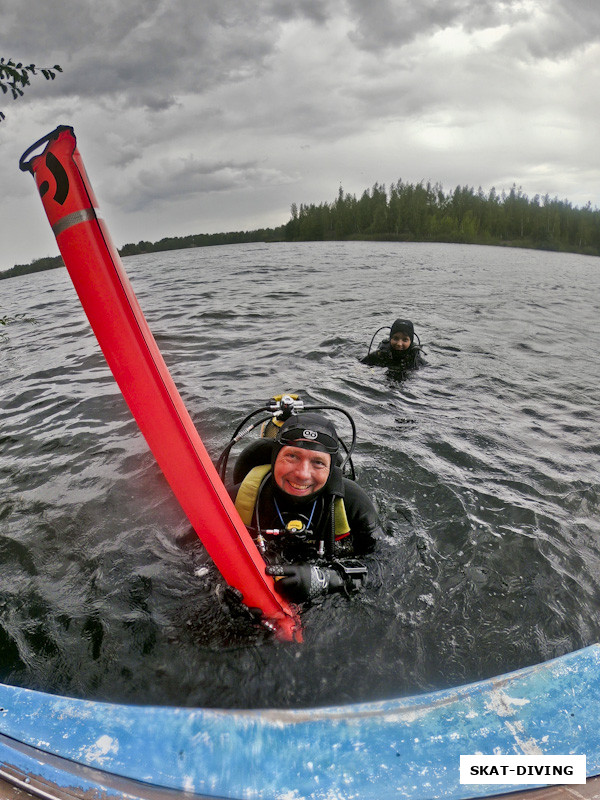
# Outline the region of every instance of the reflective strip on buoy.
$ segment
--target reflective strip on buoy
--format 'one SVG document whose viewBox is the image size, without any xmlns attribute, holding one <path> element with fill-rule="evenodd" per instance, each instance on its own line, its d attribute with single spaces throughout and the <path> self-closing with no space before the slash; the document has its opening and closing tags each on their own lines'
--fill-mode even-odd
<svg viewBox="0 0 600 800">
<path fill-rule="evenodd" d="M 79 223 L 93 220 L 98 218 L 96 210 L 92 208 L 87 208 L 71 213 L 59 220 L 56 224 L 51 227 L 55 237 L 69 228 Z"/>
</svg>

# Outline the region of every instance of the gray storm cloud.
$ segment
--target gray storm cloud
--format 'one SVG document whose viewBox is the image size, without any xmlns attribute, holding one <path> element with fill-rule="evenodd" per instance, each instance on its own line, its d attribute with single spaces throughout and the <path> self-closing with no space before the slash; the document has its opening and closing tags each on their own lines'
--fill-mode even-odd
<svg viewBox="0 0 600 800">
<path fill-rule="evenodd" d="M 52 243 L 47 232 L 25 234 L 23 220 L 37 212 L 36 199 L 16 166 L 22 150 L 58 124 L 73 124 L 96 192 L 115 221 L 117 242 L 207 231 L 280 225 L 288 220 L 290 204 L 330 202 L 340 188 L 358 194 L 376 182 L 433 180 L 449 188 L 462 184 L 507 190 L 515 182 L 527 193 L 557 195 L 579 205 L 600 202 L 600 169 L 595 138 L 600 57 L 600 7 L 592 0 L 407 0 L 204 0 L 138 0 L 67 4 L 59 0 L 1 0 L 0 55 L 43 65 L 61 64 L 64 71 L 54 82 L 35 80 L 19 102 L 3 101 L 6 122 L 0 124 L 0 177 L 5 199 L 2 218 L 3 268 L 45 254 Z M 161 208 L 160 225 L 143 217 L 148 208 Z"/>
</svg>

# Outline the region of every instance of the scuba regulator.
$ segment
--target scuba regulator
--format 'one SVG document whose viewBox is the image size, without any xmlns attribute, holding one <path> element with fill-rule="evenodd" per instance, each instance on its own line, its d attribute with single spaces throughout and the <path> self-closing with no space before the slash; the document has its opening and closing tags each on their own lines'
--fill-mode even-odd
<svg viewBox="0 0 600 800">
<path fill-rule="evenodd" d="M 266 403 L 249 413 L 238 425 L 228 443 L 217 460 L 216 467 L 220 477 L 225 482 L 226 471 L 230 452 L 234 445 L 253 431 L 259 428 L 264 431 L 271 423 L 276 429 L 293 414 L 303 411 L 317 411 L 326 410 L 341 413 L 347 418 L 351 426 L 352 438 L 349 448 L 340 436 L 338 441 L 346 454 L 340 466 L 343 471 L 348 470 L 348 477 L 355 480 L 355 469 L 351 458 L 356 442 L 356 427 L 352 416 L 344 409 L 338 406 L 317 404 L 313 405 L 305 405 L 298 395 L 288 393 L 269 398 Z M 270 415 L 249 424 L 251 419 L 257 415 L 266 412 Z M 263 433 L 263 438 L 275 438 Z"/>
</svg>

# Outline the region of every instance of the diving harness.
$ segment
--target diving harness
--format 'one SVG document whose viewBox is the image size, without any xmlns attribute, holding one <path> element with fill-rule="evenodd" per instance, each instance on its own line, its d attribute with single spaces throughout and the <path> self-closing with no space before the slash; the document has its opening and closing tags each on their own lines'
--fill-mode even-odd
<svg viewBox="0 0 600 800">
<path fill-rule="evenodd" d="M 350 447 L 338 436 L 344 454 L 339 465 L 335 465 L 342 475 L 346 474 L 352 480 L 356 479 L 352 456 L 356 442 L 356 427 L 352 416 L 342 407 L 330 405 L 305 405 L 298 395 L 282 394 L 271 398 L 263 405 L 250 412 L 238 425 L 215 465 L 224 483 L 230 454 L 233 447 L 253 431 L 260 427 L 261 439 L 255 440 L 259 450 L 263 441 L 268 449 L 266 440 L 274 438 L 279 428 L 291 415 L 303 411 L 332 411 L 340 413 L 346 417 L 351 427 L 352 437 Z M 262 528 L 258 509 L 261 493 L 271 474 L 271 464 L 261 463 L 253 466 L 245 476 L 251 484 L 249 491 L 245 485 L 247 481 L 242 482 L 240 493 L 244 487 L 248 492 L 247 508 L 241 513 L 242 519 L 253 535 L 263 557 L 267 557 L 267 541 L 280 537 L 293 537 L 294 542 L 311 541 L 315 538 L 312 528 L 318 497 L 314 500 L 308 516 L 297 515 L 286 522 L 274 497 L 274 505 L 281 524 L 279 528 Z M 334 541 L 348 534 L 350 530 L 342 498 L 333 496 L 329 512 L 331 524 L 327 533 L 317 544 L 315 562 L 318 568 L 329 567 L 341 575 L 346 593 L 354 592 L 361 588 L 367 573 L 366 566 L 354 558 L 334 558 Z M 251 525 L 252 513 L 256 507 L 256 526 Z M 254 420 L 259 414 L 263 415 L 258 420 Z"/>
</svg>

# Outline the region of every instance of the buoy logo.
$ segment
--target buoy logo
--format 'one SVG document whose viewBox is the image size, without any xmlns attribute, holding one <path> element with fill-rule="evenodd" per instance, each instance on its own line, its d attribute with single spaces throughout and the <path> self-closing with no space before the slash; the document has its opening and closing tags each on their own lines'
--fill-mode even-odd
<svg viewBox="0 0 600 800">
<path fill-rule="evenodd" d="M 63 205 L 67 197 L 69 189 L 69 180 L 66 171 L 58 159 L 52 152 L 47 152 L 45 162 L 55 181 L 56 187 L 53 199 L 59 204 Z M 39 189 L 41 197 L 45 196 L 50 187 L 49 181 L 43 181 L 40 185 Z"/>
<path fill-rule="evenodd" d="M 305 429 L 303 432 L 303 438 L 310 440 L 316 440 L 318 436 L 318 433 L 309 429 Z"/>
</svg>

